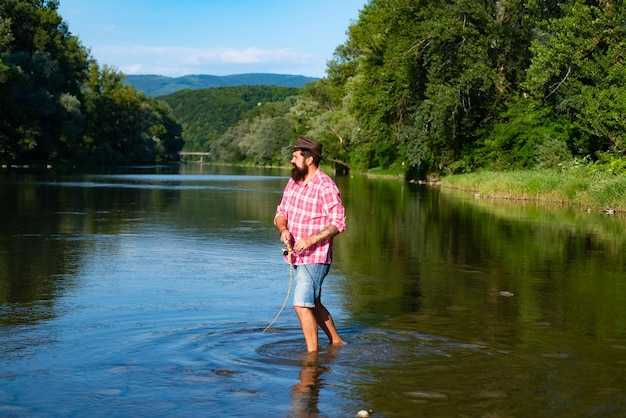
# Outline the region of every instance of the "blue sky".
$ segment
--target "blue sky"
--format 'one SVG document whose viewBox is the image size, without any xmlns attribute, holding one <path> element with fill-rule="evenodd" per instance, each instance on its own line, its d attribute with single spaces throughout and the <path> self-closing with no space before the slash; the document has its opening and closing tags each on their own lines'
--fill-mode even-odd
<svg viewBox="0 0 626 418">
<path fill-rule="evenodd" d="M 192 74 L 224 75 L 250 73 L 294 74 L 315 77 L 324 77 L 327 61 L 331 60 L 336 47 L 345 43 L 348 26 L 356 21 L 367 0 L 147 0 L 60 0 L 59 13 L 68 24 L 71 33 L 78 36 L 83 46 L 89 49 L 99 64 L 112 66 L 127 74 L 155 74 L 173 76 Z"/>
</svg>

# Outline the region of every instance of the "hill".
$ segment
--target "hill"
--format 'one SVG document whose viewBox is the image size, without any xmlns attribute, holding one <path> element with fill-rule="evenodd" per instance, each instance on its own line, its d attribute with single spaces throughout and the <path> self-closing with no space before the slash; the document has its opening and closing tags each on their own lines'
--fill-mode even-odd
<svg viewBox="0 0 626 418">
<path fill-rule="evenodd" d="M 185 151 L 208 151 L 211 143 L 219 138 L 228 128 L 237 124 L 245 115 L 260 104 L 265 104 L 282 101 L 291 96 L 297 95 L 300 89 L 291 87 L 242 85 L 236 86 L 209 88 L 194 90 L 181 90 L 171 94 L 159 97 L 171 107 L 176 120 L 183 128 L 183 136 L 185 140 Z"/>
<path fill-rule="evenodd" d="M 295 75 L 291 75 L 264 73 L 251 73 L 243 74 L 222 76 L 206 75 L 188 75 L 180 77 L 172 77 L 157 75 L 125 75 L 125 81 L 139 91 L 143 92 L 148 96 L 153 97 L 157 97 L 171 94 L 184 89 L 198 90 L 207 88 L 241 86 L 241 85 L 272 86 L 295 88 L 300 88 L 310 82 L 318 80 L 318 78 Z"/>
</svg>

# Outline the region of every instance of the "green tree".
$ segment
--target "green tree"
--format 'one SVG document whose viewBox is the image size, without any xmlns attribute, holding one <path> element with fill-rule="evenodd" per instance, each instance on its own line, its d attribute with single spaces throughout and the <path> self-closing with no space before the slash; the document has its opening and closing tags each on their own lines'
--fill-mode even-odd
<svg viewBox="0 0 626 418">
<path fill-rule="evenodd" d="M 0 159 L 7 161 L 39 160 L 86 164 L 92 157 L 107 163 L 150 163 L 175 160 L 182 145 L 181 131 L 166 103 L 147 98 L 123 83 L 123 75 L 107 67 L 100 69 L 76 37 L 70 34 L 68 26 L 57 12 L 59 4 L 58 0 L 6 0 L 0 3 Z"/>
<path fill-rule="evenodd" d="M 250 117 L 249 112 L 268 103 L 276 102 L 297 94 L 300 89 L 274 86 L 236 86 L 194 90 L 185 89 L 159 98 L 170 105 L 178 122 L 182 125 L 186 144 L 185 149 L 191 151 L 208 151 L 216 148 L 212 143 L 219 142 L 220 136 L 243 119 Z M 226 154 L 234 155 L 230 151 Z"/>
<path fill-rule="evenodd" d="M 57 12 L 59 1 L 5 0 L 0 5 L 0 158 L 5 160 L 36 159 L 48 160 L 58 154 L 60 148 L 59 139 L 72 130 L 69 124 L 74 116 L 68 114 L 68 97 L 78 98 L 83 75 L 87 67 L 88 52 L 81 46 L 77 38 L 70 34 L 67 26 Z"/>
<path fill-rule="evenodd" d="M 101 68 L 93 61 L 90 69 L 89 76 L 84 85 L 84 89 L 86 116 L 84 138 L 84 146 L 98 164 L 147 164 L 158 162 L 175 160 L 184 143 L 181 137 L 181 127 L 175 121 L 170 108 L 166 103 L 146 96 L 123 82 L 124 78 L 123 74 L 107 66 Z"/>
<path fill-rule="evenodd" d="M 607 1 L 571 1 L 562 3 L 563 17 L 551 20 L 532 45 L 533 59 L 528 71 L 527 89 L 532 96 L 543 101 L 545 105 L 554 109 L 555 114 L 568 117 L 584 133 L 590 137 L 587 149 L 577 151 L 593 155 L 600 151 L 607 151 L 624 153 L 626 128 L 623 116 L 626 112 L 626 40 L 625 11 L 623 2 Z"/>
<path fill-rule="evenodd" d="M 245 115 L 241 121 L 229 129 L 214 142 L 211 147 L 211 157 L 218 160 L 232 162 L 248 161 L 257 164 L 283 164 L 287 161 L 285 148 L 292 143 L 294 135 L 294 121 L 289 117 L 288 110 L 294 99 L 290 97 L 281 102 L 270 102 L 255 107 Z"/>
<path fill-rule="evenodd" d="M 178 153 L 182 150 L 185 143 L 182 136 L 182 126 L 177 122 L 172 110 L 167 103 L 161 100 L 150 98 L 145 98 L 146 103 L 148 103 L 149 107 L 146 130 L 149 137 L 154 141 L 157 152 L 155 162 L 160 163 L 167 162 L 178 161 L 179 157 Z"/>
<path fill-rule="evenodd" d="M 255 118 L 250 125 L 248 130 L 241 140 L 238 145 L 243 156 L 257 164 L 269 164 L 277 162 L 281 162 L 281 149 L 283 149 L 293 141 L 293 123 L 287 118 L 280 116 L 276 117 L 266 116 Z"/>
<path fill-rule="evenodd" d="M 496 171 L 539 168 L 559 168 L 559 165 L 571 160 L 573 156 L 572 150 L 576 149 L 576 141 L 581 136 L 574 124 L 566 117 L 555 115 L 552 108 L 548 106 L 543 106 L 541 102 L 529 99 L 520 99 L 510 104 L 505 111 L 499 115 L 501 122 L 494 125 L 493 129 L 485 135 L 484 147 L 476 151 L 475 157 L 486 168 Z"/>
<path fill-rule="evenodd" d="M 355 74 L 346 84 L 346 97 L 350 104 L 350 110 L 364 130 L 355 146 L 359 167 L 388 166 L 404 161 L 421 171 L 455 170 L 454 163 L 477 144 L 476 133 L 488 123 L 505 103 L 523 77 L 523 63 L 529 59 L 528 53 L 519 53 L 530 43 L 530 30 L 525 27 L 527 16 L 521 1 L 479 2 L 463 0 L 442 3 L 428 0 L 415 1 L 405 0 L 383 1 L 372 0 L 362 11 L 358 22 L 350 27 L 346 50 L 351 60 L 356 62 Z M 352 68 L 344 64 L 330 67 Z"/>
</svg>

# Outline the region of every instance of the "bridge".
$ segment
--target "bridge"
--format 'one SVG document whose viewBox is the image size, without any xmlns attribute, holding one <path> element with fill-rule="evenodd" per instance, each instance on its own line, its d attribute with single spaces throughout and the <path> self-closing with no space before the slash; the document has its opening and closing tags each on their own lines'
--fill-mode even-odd
<svg viewBox="0 0 626 418">
<path fill-rule="evenodd" d="M 208 152 L 190 152 L 182 151 L 178 153 L 181 157 L 188 156 L 200 156 L 200 162 L 202 165 L 204 156 L 208 156 L 211 154 Z"/>
</svg>

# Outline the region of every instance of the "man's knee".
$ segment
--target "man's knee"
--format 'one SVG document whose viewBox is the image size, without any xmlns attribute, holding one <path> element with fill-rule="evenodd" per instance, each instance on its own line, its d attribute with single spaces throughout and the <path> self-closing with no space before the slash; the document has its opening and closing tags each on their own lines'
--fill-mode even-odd
<svg viewBox="0 0 626 418">
<path fill-rule="evenodd" d="M 314 316 L 314 309 L 309 307 L 301 306 L 294 306 L 294 309 L 298 316 L 299 317 L 301 318 L 310 316 Z"/>
</svg>

